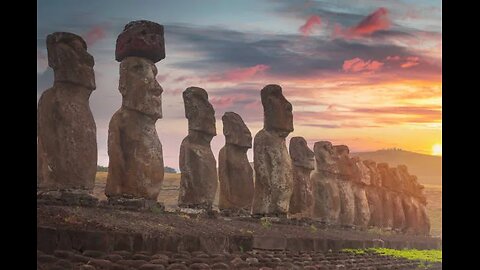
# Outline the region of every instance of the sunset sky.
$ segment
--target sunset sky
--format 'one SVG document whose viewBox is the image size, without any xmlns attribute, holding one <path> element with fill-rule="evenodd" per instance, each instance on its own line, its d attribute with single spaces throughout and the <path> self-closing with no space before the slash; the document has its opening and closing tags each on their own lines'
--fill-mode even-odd
<svg viewBox="0 0 480 270">
<path fill-rule="evenodd" d="M 205 88 L 216 113 L 218 135 L 211 142 L 215 156 L 224 144 L 221 116 L 229 110 L 240 114 L 254 135 L 263 127 L 263 112 L 260 100 L 260 90 L 267 84 L 281 84 L 285 96 L 293 105 L 295 131 L 287 138 L 287 142 L 293 136 L 304 136 L 312 148 L 315 141 L 328 140 L 335 144 L 347 144 L 352 152 L 368 151 L 394 147 L 420 153 L 441 155 L 442 133 L 442 8 L 440 0 L 414 0 L 384 1 L 379 0 L 279 1 L 164 0 L 160 1 L 68 1 L 38 0 L 37 53 L 37 98 L 53 84 L 53 71 L 48 67 L 45 39 L 48 34 L 58 31 L 72 32 L 82 36 L 88 44 L 88 52 L 94 56 L 97 88 L 90 97 L 90 105 L 96 121 L 99 165 L 108 165 L 107 144 L 108 122 L 121 103 L 121 96 L 118 90 L 119 64 L 114 58 L 115 42 L 124 25 L 133 20 L 149 20 L 165 25 L 166 58 L 156 64 L 159 73 L 157 79 L 163 87 L 163 119 L 158 120 L 156 126 L 163 148 L 165 165 L 177 168 L 180 143 L 188 133 L 181 92 L 191 85 Z M 251 149 L 248 158 L 253 161 Z"/>
</svg>

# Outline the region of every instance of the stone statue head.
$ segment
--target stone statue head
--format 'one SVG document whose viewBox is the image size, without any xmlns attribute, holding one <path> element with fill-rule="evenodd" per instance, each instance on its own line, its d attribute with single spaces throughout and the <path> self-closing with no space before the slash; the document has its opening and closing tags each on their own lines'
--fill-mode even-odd
<svg viewBox="0 0 480 270">
<path fill-rule="evenodd" d="M 382 185 L 381 179 L 380 175 L 378 171 L 376 162 L 375 162 L 371 160 L 364 160 L 363 163 L 368 169 L 370 174 L 370 185 L 381 187 Z"/>
<path fill-rule="evenodd" d="M 241 117 L 237 114 L 233 112 L 225 112 L 222 117 L 223 127 L 223 132 L 225 136 L 226 144 L 230 144 L 235 145 L 248 149 L 252 147 L 252 136 L 250 131 L 246 125 Z"/>
<path fill-rule="evenodd" d="M 75 34 L 66 32 L 56 32 L 47 36 L 46 40 L 48 55 L 48 64 L 54 71 L 54 82 L 63 82 L 75 84 L 82 86 L 90 90 L 96 90 L 95 77 L 93 67 L 95 63 L 93 56 L 88 53 L 86 42 L 79 36 Z"/>
<path fill-rule="evenodd" d="M 314 170 L 315 166 L 315 157 L 314 153 L 308 146 L 306 140 L 302 137 L 291 137 L 289 145 L 289 153 L 291 157 L 294 166 L 302 167 L 307 169 Z"/>
<path fill-rule="evenodd" d="M 263 106 L 264 112 L 264 128 L 269 131 L 278 131 L 281 137 L 286 137 L 290 133 L 294 131 L 293 124 L 292 104 L 283 96 L 282 92 L 282 88 L 278 85 L 271 84 L 264 87 L 261 91 L 261 101 Z"/>
<path fill-rule="evenodd" d="M 162 25 L 154 22 L 143 20 L 133 21 L 127 24 L 117 38 L 115 56 L 117 61 L 121 62 L 124 58 L 133 56 L 146 58 L 155 63 L 165 58 L 164 29 Z"/>
<path fill-rule="evenodd" d="M 383 188 L 384 187 L 392 189 L 394 185 L 393 180 L 390 169 L 388 163 L 379 163 L 378 162 L 377 167 L 381 180 Z"/>
<path fill-rule="evenodd" d="M 393 188 L 394 190 L 399 192 L 403 190 L 404 188 L 404 186 L 399 172 L 397 168 L 395 167 L 391 168 L 389 168 L 392 179 Z"/>
<path fill-rule="evenodd" d="M 216 136 L 215 112 L 212 105 L 208 102 L 208 96 L 207 92 L 203 89 L 198 87 L 189 87 L 183 92 L 183 96 L 185 111 L 185 115 L 188 120 L 188 126 L 189 130 L 198 131 L 212 136 Z"/>
<path fill-rule="evenodd" d="M 327 141 L 319 141 L 314 144 L 314 152 L 316 163 L 316 170 L 323 171 L 327 171 L 333 173 L 338 173 L 337 158 L 331 142 Z"/>
<path fill-rule="evenodd" d="M 338 158 L 338 162 L 339 172 L 342 177 L 340 177 L 344 180 L 353 180 L 353 179 L 356 174 L 356 170 L 355 172 L 356 167 L 349 155 L 350 152 L 348 146 L 344 145 L 334 145 L 333 148 Z"/>
<path fill-rule="evenodd" d="M 153 62 L 145 58 L 137 57 L 128 57 L 123 60 L 120 65 L 120 71 L 119 90 L 123 97 L 123 106 L 129 109 L 137 111 L 150 116 L 156 119 L 162 118 L 162 99 L 161 94 L 164 91 L 156 79 L 157 69 Z"/>
<path fill-rule="evenodd" d="M 366 165 L 362 162 L 358 156 L 355 156 L 351 158 L 352 162 L 356 165 L 356 170 L 358 173 L 358 177 L 353 180 L 355 180 L 359 181 L 364 184 L 369 185 L 371 184 L 371 180 L 370 171 Z"/>
</svg>

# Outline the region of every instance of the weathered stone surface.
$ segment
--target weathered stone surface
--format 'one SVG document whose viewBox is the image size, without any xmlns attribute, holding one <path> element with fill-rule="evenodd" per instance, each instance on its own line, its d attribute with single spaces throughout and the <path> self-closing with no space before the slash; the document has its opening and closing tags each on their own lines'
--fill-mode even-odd
<svg viewBox="0 0 480 270">
<path fill-rule="evenodd" d="M 420 199 L 413 197 L 412 199 L 414 205 L 416 209 L 418 224 L 418 233 L 422 235 L 429 235 L 430 231 L 430 221 L 426 211 L 426 207 L 425 205 Z"/>
<path fill-rule="evenodd" d="M 339 145 L 335 146 L 332 146 L 338 158 L 339 176 L 339 180 L 337 183 L 339 188 L 340 200 L 340 210 L 339 223 L 343 225 L 353 225 L 355 218 L 355 199 L 352 184 L 353 186 L 353 179 L 356 174 L 355 169 L 355 165 L 349 156 L 349 148 L 345 145 Z"/>
<path fill-rule="evenodd" d="M 135 198 L 142 198 L 156 200 L 161 188 L 164 176 L 164 168 L 162 148 L 155 126 L 156 121 L 162 117 L 161 96 L 163 89 L 156 80 L 157 70 L 153 62 L 147 59 L 138 57 L 127 57 L 120 63 L 120 78 L 119 89 L 122 96 L 122 106 L 113 116 L 110 122 L 108 140 L 109 168 L 105 193 L 110 198 L 120 197 Z"/>
<path fill-rule="evenodd" d="M 164 29 L 162 25 L 154 22 L 143 20 L 133 21 L 125 25 L 123 32 L 119 34 L 116 42 L 115 59 L 120 62 L 127 57 L 133 56 L 145 58 L 149 59 L 155 63 L 165 58 L 165 52 Z"/>
<path fill-rule="evenodd" d="M 353 184 L 352 188 L 354 195 L 354 199 L 355 207 L 354 214 L 355 212 L 354 225 L 362 227 L 366 227 L 369 225 L 370 217 L 370 210 L 365 188 L 366 186 L 362 184 L 354 183 Z"/>
<path fill-rule="evenodd" d="M 393 228 L 398 230 L 400 231 L 404 231 L 406 226 L 404 209 L 403 206 L 402 200 L 399 193 L 395 192 L 391 192 L 391 197 L 393 201 Z"/>
<path fill-rule="evenodd" d="M 380 188 L 375 186 L 370 185 L 365 188 L 369 207 L 370 217 L 369 222 L 369 226 L 375 226 L 381 228 L 383 225 L 383 203 Z"/>
<path fill-rule="evenodd" d="M 93 190 L 96 173 L 97 159 L 96 125 L 89 104 L 89 98 L 92 92 L 96 87 L 93 67 L 94 59 L 87 51 L 86 43 L 82 38 L 72 33 L 57 32 L 47 36 L 47 45 L 49 66 L 54 70 L 54 85 L 43 93 L 38 103 L 37 118 L 37 186 L 38 190 L 56 190 L 75 189 L 89 191 Z"/>
<path fill-rule="evenodd" d="M 354 224 L 355 216 L 355 199 L 353 191 L 352 182 L 343 180 L 337 182 L 339 188 L 340 202 L 340 208 L 339 223 L 342 225 L 350 226 Z"/>
<path fill-rule="evenodd" d="M 382 187 L 392 190 L 394 189 L 395 185 L 395 183 L 389 167 L 387 163 L 378 163 L 377 166 L 378 173 L 379 173 L 382 185 Z"/>
<path fill-rule="evenodd" d="M 419 227 L 415 206 L 413 202 L 413 200 L 411 196 L 405 194 L 401 194 L 400 196 L 402 201 L 402 204 L 405 216 L 405 231 L 406 233 L 413 234 L 419 231 Z"/>
<path fill-rule="evenodd" d="M 370 177 L 371 179 L 370 171 L 368 167 L 361 161 L 359 157 L 352 157 L 351 160 L 355 165 L 356 169 L 354 170 L 355 174 L 352 180 L 355 203 L 355 214 L 354 225 L 362 227 L 366 227 L 369 225 L 370 213 L 368 201 L 365 188 L 371 184 Z"/>
<path fill-rule="evenodd" d="M 384 189 L 379 189 L 379 194 L 381 197 L 382 202 L 383 206 L 383 225 L 382 227 L 386 229 L 392 229 L 394 225 L 394 216 L 393 210 L 394 212 L 394 207 L 392 195 L 392 192 L 389 191 Z"/>
<path fill-rule="evenodd" d="M 389 168 L 390 174 L 394 183 L 393 190 L 398 193 L 403 192 L 404 188 L 403 182 L 401 178 L 401 176 L 397 168 Z"/>
<path fill-rule="evenodd" d="M 375 162 L 371 160 L 364 160 L 363 163 L 369 170 L 370 178 L 370 185 L 380 187 L 382 186 L 382 182 L 381 179 L 377 166 L 376 162 Z"/>
<path fill-rule="evenodd" d="M 290 200 L 289 211 L 290 215 L 298 217 L 310 217 L 313 205 L 313 194 L 310 176 L 311 172 L 315 167 L 314 151 L 310 150 L 305 139 L 302 137 L 294 137 L 290 139 L 289 152 L 292 160 L 293 168 L 293 192 Z"/>
<path fill-rule="evenodd" d="M 246 153 L 252 146 L 252 137 L 248 128 L 238 114 L 231 112 L 227 112 L 222 116 L 223 126 L 223 130 L 226 140 L 226 145 L 219 151 L 219 181 L 220 185 L 219 202 L 219 209 L 243 210 L 250 212 L 253 197 L 254 189 L 253 170 L 248 160 Z"/>
<path fill-rule="evenodd" d="M 314 144 L 314 151 L 316 163 L 315 170 L 311 175 L 313 195 L 314 200 L 312 214 L 313 218 L 324 222 L 333 223 L 337 223 L 339 219 L 340 209 L 340 193 L 337 183 L 337 176 L 339 171 L 335 152 L 331 143 L 327 141 L 321 141 Z"/>
<path fill-rule="evenodd" d="M 358 180 L 361 184 L 366 185 L 370 185 L 371 183 L 371 175 L 370 170 L 367 165 L 363 164 L 365 163 L 361 161 L 359 157 L 352 157 L 352 160 L 355 165 L 357 169 L 356 168 L 357 173 L 358 171 L 359 177 L 352 179 L 354 180 Z"/>
<path fill-rule="evenodd" d="M 183 92 L 183 96 L 185 108 L 185 114 L 188 121 L 188 136 L 184 138 L 180 147 L 180 156 L 179 160 L 181 175 L 180 190 L 178 200 L 178 207 L 210 209 L 213 202 L 218 184 L 217 177 L 216 161 L 211 148 L 210 143 L 213 137 L 216 136 L 215 115 L 214 109 L 208 101 L 208 94 L 204 89 L 196 87 L 189 87 Z"/>
<path fill-rule="evenodd" d="M 277 85 L 267 85 L 261 91 L 261 98 L 264 111 L 264 128 L 257 133 L 254 139 L 254 152 L 255 186 L 254 197 L 252 205 L 252 214 L 281 215 L 286 215 L 288 211 L 289 203 L 293 188 L 292 179 L 292 163 L 286 145 L 285 138 L 289 133 L 293 131 L 293 123 L 292 106 L 283 95 L 281 87 Z"/>
</svg>

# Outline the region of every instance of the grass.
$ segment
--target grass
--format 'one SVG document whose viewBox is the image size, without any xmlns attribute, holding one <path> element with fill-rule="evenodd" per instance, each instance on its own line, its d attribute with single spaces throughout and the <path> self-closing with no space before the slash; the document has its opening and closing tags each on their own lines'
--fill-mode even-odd
<svg viewBox="0 0 480 270">
<path fill-rule="evenodd" d="M 264 217 L 262 217 L 260 222 L 261 222 L 262 227 L 269 229 L 272 225 L 272 224 L 269 219 L 270 218 Z"/>
<path fill-rule="evenodd" d="M 404 259 L 419 261 L 429 263 L 442 262 L 442 250 L 426 250 L 408 249 L 396 250 L 398 249 L 378 248 L 370 248 L 368 249 L 342 249 L 342 251 L 349 252 L 356 254 L 363 254 L 367 252 L 374 252 L 378 254 L 400 258 L 406 258 Z"/>
</svg>

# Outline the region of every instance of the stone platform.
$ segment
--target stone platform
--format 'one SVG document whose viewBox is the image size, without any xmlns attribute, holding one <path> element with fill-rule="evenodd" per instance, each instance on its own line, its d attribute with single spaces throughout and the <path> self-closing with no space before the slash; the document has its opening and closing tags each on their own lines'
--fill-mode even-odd
<svg viewBox="0 0 480 270">
<path fill-rule="evenodd" d="M 192 214 L 158 211 L 142 212 L 111 208 L 72 206 L 55 206 L 38 204 L 37 209 L 37 249 L 49 253 L 55 250 L 97 250 L 105 252 L 124 250 L 131 252 L 147 252 L 154 253 L 163 251 L 174 252 L 189 251 L 187 252 L 201 251 L 209 253 L 246 251 L 255 250 L 300 251 L 304 252 L 309 251 L 325 252 L 329 250 L 339 250 L 345 248 L 358 248 L 381 247 L 400 249 L 405 248 L 428 249 L 441 249 L 441 239 L 422 236 L 406 235 L 368 230 L 363 231 L 352 229 L 330 227 L 312 222 L 289 220 L 275 218 L 229 217 L 207 214 Z"/>
</svg>

